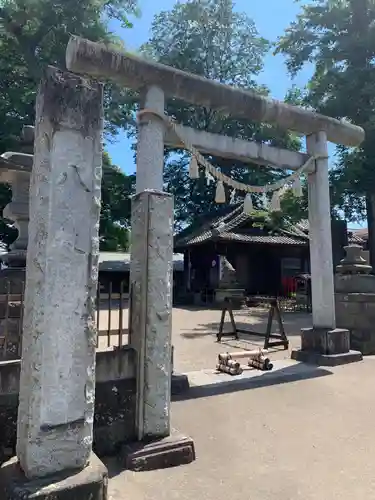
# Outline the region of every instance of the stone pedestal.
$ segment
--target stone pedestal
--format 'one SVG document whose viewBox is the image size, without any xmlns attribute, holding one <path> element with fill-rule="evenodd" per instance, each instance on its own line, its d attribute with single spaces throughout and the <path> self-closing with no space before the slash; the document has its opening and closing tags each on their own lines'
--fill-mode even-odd
<svg viewBox="0 0 375 500">
<path fill-rule="evenodd" d="M 188 464 L 195 460 L 195 447 L 192 439 L 172 430 L 170 435 L 156 441 L 134 443 L 129 445 L 124 446 L 122 451 L 124 464 L 126 469 L 136 471 L 149 471 L 158 469 L 167 468 Z"/>
<path fill-rule="evenodd" d="M 14 458 L 2 465 L 0 469 L 0 496 L 1 500 L 101 500 L 107 500 L 107 492 L 108 474 L 106 468 L 103 463 L 92 453 L 89 464 L 83 470 L 76 472 L 63 472 L 40 479 L 29 480 L 24 474 L 16 458 Z"/>
<path fill-rule="evenodd" d="M 237 304 L 242 305 L 244 301 L 245 297 L 245 290 L 240 288 L 220 288 L 215 290 L 215 302 L 218 304 L 223 304 L 226 298 L 229 298 L 233 304 Z"/>
<path fill-rule="evenodd" d="M 336 318 L 338 327 L 347 328 L 350 332 L 350 343 L 351 349 L 360 350 L 364 355 L 375 354 L 375 276 L 370 274 L 371 268 L 361 256 L 361 247 L 353 245 L 345 248 L 347 255 L 336 269 L 337 273 L 335 277 L 335 296 Z"/>
<path fill-rule="evenodd" d="M 215 291 L 215 302 L 218 304 L 222 304 L 226 298 L 230 299 L 234 305 L 242 305 L 244 301 L 245 295 L 245 291 L 239 284 L 237 280 L 237 275 L 235 269 L 225 256 L 220 256 L 219 269 L 219 287 Z"/>
<path fill-rule="evenodd" d="M 305 328 L 301 330 L 301 349 L 292 351 L 292 359 L 304 362 L 315 364 L 322 366 L 334 366 L 362 360 L 362 353 L 350 350 L 350 335 L 348 330 L 337 328 L 333 329 L 315 328 Z"/>
</svg>

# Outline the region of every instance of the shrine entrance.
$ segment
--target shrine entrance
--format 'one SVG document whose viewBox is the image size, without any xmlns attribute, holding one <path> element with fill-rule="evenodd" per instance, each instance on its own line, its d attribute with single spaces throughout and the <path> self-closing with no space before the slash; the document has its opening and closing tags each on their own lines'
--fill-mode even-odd
<svg viewBox="0 0 375 500">
<path fill-rule="evenodd" d="M 243 210 L 248 213 L 252 211 L 252 195 L 272 193 L 271 210 L 278 210 L 280 196 L 287 185 L 300 192 L 300 176 L 307 176 L 309 199 L 309 212 L 310 254 L 312 281 L 312 327 L 301 331 L 302 346 L 300 351 L 294 353 L 295 359 L 318 360 L 323 356 L 327 364 L 349 354 L 348 331 L 336 329 L 334 295 L 327 143 L 331 142 L 351 147 L 359 145 L 364 139 L 364 130 L 352 124 L 273 100 L 268 99 L 250 90 L 237 89 L 166 66 L 141 59 L 131 54 L 113 51 L 106 46 L 72 36 L 67 47 L 66 60 L 68 70 L 98 78 L 108 79 L 141 93 L 141 102 L 138 123 L 136 196 L 133 202 L 132 231 L 130 338 L 139 355 L 137 378 L 137 431 L 140 439 L 148 435 L 167 435 L 170 429 L 169 416 L 171 364 L 171 310 L 173 225 L 173 198 L 163 191 L 164 145 L 186 148 L 191 154 L 190 175 L 196 178 L 202 171 L 217 183 L 216 202 L 225 202 L 224 183 L 233 190 L 245 193 Z M 306 137 L 306 153 L 291 151 L 227 136 L 200 131 L 177 124 L 165 112 L 165 98 L 176 98 L 194 105 L 203 106 L 230 115 L 276 125 L 282 129 L 296 132 Z M 203 153 L 285 169 L 289 175 L 276 183 L 263 186 L 250 186 L 231 179 L 209 163 Z"/>
</svg>

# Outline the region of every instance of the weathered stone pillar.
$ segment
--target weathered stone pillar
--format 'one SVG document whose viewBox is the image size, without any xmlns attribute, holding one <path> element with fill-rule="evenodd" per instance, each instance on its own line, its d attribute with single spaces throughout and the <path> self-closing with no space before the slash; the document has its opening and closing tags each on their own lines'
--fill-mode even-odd
<svg viewBox="0 0 375 500">
<path fill-rule="evenodd" d="M 82 479 L 79 499 L 105 499 L 106 469 L 92 457 L 92 443 L 95 391 L 95 357 L 96 335 L 94 311 L 98 270 L 100 196 L 103 122 L 102 109 L 102 86 L 49 67 L 41 84 L 37 100 L 34 162 L 31 180 L 29 238 L 27 262 L 23 339 L 18 418 L 17 454 L 21 468 L 29 480 L 89 466 L 89 474 L 76 475 Z M 54 490 L 55 499 L 61 498 L 61 489 L 68 486 L 63 480 Z M 86 491 L 82 483 L 92 485 Z"/>
<path fill-rule="evenodd" d="M 148 189 L 163 190 L 164 141 L 165 126 L 161 119 L 154 115 L 145 113 L 141 116 L 138 133 L 137 152 L 136 192 L 139 193 Z M 142 97 L 141 105 L 141 109 L 149 109 L 157 111 L 159 113 L 164 114 L 164 92 L 156 86 L 152 86 L 147 89 Z"/>
<path fill-rule="evenodd" d="M 165 193 L 153 191 L 146 191 L 135 196 L 132 211 L 132 270 L 131 277 L 132 303 L 131 322 L 132 342 L 138 353 L 137 390 L 137 413 L 136 424 L 138 439 L 166 437 L 170 432 L 171 362 L 172 293 L 173 265 L 173 197 Z"/>
<path fill-rule="evenodd" d="M 310 248 L 310 257 L 312 281 L 312 305 L 313 327 L 335 329 L 335 319 L 333 269 L 331 223 L 328 166 L 328 154 L 326 134 L 322 132 L 306 137 L 307 152 L 312 155 L 321 155 L 327 157 L 316 160 L 316 171 L 308 175 L 309 230 Z"/>
<path fill-rule="evenodd" d="M 147 190 L 134 196 L 132 207 L 132 262 L 130 279 L 131 295 L 131 309 L 129 321 L 130 338 L 137 353 L 136 389 L 136 430 L 138 441 L 124 448 L 125 467 L 137 470 L 145 470 L 191 462 L 195 458 L 194 445 L 191 439 L 171 431 L 170 418 L 171 385 L 173 368 L 171 336 L 172 330 L 173 253 L 173 195 L 154 190 Z M 177 375 L 177 385 L 184 385 L 185 381 L 179 381 Z"/>
<path fill-rule="evenodd" d="M 308 174 L 309 231 L 312 299 L 312 328 L 301 329 L 301 350 L 293 350 L 292 358 L 302 361 L 313 362 L 322 365 L 333 365 L 356 361 L 362 357 L 356 353 L 350 352 L 350 337 L 348 329 L 336 329 L 335 312 L 333 263 L 328 165 L 327 137 L 325 132 L 320 132 L 306 137 L 307 152 L 312 155 L 318 155 L 322 156 L 315 161 L 316 168 L 314 173 Z"/>
</svg>

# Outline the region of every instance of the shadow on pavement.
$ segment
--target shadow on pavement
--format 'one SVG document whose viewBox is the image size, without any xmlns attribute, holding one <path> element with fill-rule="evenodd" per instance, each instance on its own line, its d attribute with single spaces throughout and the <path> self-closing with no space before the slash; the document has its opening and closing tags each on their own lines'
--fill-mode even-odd
<svg viewBox="0 0 375 500">
<path fill-rule="evenodd" d="M 108 472 L 108 477 L 109 479 L 113 478 L 117 476 L 126 470 L 121 460 L 121 452 L 119 451 L 117 456 L 105 457 L 102 458 L 102 461 L 107 468 Z"/>
</svg>

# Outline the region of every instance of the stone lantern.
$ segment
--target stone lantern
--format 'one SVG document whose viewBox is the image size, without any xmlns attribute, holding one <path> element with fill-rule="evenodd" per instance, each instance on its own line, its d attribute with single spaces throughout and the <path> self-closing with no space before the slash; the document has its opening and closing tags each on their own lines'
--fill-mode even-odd
<svg viewBox="0 0 375 500">
<path fill-rule="evenodd" d="M 17 238 L 10 247 L 9 252 L 2 256 L 2 260 L 7 264 L 7 268 L 0 270 L 0 359 L 4 360 L 19 358 L 21 351 L 22 325 L 23 298 L 28 238 L 29 210 L 29 190 L 33 159 L 32 151 L 33 147 L 33 133 L 26 127 L 24 131 L 22 148 L 23 152 L 7 152 L 0 155 L 0 183 L 8 183 L 12 190 L 12 201 L 3 209 L 3 216 L 13 222 L 18 231 Z"/>
<path fill-rule="evenodd" d="M 346 256 L 336 268 L 337 273 L 335 277 L 335 297 L 336 317 L 337 327 L 350 330 L 350 345 L 351 349 L 359 351 L 366 355 L 371 354 L 375 354 L 375 333 L 374 329 L 375 319 L 375 276 L 369 273 L 373 270 L 361 255 L 362 251 L 361 247 L 357 245 L 351 245 L 345 248 Z"/>
<path fill-rule="evenodd" d="M 28 237 L 29 207 L 29 196 L 30 176 L 32 168 L 33 156 L 29 154 L 22 153 L 6 152 L 0 156 L 0 182 L 10 184 L 12 191 L 12 201 L 4 208 L 3 215 L 4 217 L 13 221 L 19 233 L 17 238 L 10 248 L 10 250 L 4 259 L 10 268 L 25 268 Z"/>
</svg>

